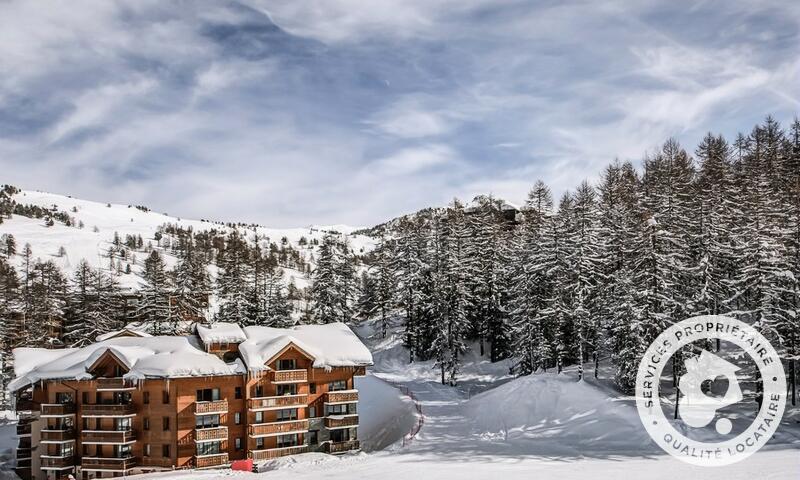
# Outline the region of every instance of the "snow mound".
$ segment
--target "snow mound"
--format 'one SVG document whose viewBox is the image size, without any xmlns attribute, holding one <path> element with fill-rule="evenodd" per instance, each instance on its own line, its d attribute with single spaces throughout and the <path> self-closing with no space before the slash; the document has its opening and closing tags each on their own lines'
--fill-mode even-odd
<svg viewBox="0 0 800 480">
<path fill-rule="evenodd" d="M 465 415 L 473 419 L 475 432 L 484 439 L 526 443 L 530 453 L 563 453 L 567 451 L 639 451 L 651 449 L 651 441 L 642 427 L 634 405 L 628 400 L 613 397 L 598 387 L 565 375 L 551 374 L 542 374 L 518 378 L 474 397 L 464 404 Z"/>
<path fill-rule="evenodd" d="M 323 325 L 302 325 L 287 329 L 253 326 L 244 328 L 247 340 L 240 345 L 239 352 L 250 370 L 260 370 L 266 368 L 266 364 L 286 346 L 293 344 L 313 357 L 315 368 L 323 368 L 372 365 L 372 354 L 348 326 L 342 323 L 332 323 Z"/>
<path fill-rule="evenodd" d="M 362 450 L 367 452 L 386 448 L 402 440 L 414 427 L 417 422 L 417 414 L 413 400 L 401 394 L 399 390 L 388 383 L 372 375 L 364 377 L 356 377 L 355 381 L 359 394 L 359 434 Z"/>
</svg>

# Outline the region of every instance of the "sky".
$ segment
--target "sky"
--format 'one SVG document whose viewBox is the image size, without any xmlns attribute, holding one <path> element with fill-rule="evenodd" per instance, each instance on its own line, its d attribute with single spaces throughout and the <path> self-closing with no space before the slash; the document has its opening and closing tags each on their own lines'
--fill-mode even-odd
<svg viewBox="0 0 800 480">
<path fill-rule="evenodd" d="M 374 0 L 110 1 L 66 0 L 43 3 L 24 0 L 0 0 L 0 182 L 98 201 L 141 205 L 186 218 L 252 222 L 274 227 L 338 224 L 367 226 L 429 206 L 488 193 L 521 204 L 537 178 L 547 182 L 557 196 L 586 179 L 595 182 L 604 167 L 616 158 L 637 162 L 674 136 L 691 152 L 705 132 L 721 133 L 730 139 L 771 115 L 786 125 L 800 112 L 800 2 L 738 0 L 687 2 L 661 1 Z"/>
</svg>

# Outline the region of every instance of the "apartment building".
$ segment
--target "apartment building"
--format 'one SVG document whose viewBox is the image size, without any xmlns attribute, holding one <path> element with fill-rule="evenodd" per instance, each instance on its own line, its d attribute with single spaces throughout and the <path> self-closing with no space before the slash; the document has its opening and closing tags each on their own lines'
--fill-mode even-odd
<svg viewBox="0 0 800 480">
<path fill-rule="evenodd" d="M 215 324 L 209 327 L 197 325 L 195 336 L 177 337 L 118 336 L 78 349 L 16 349 L 15 356 L 17 378 L 9 385 L 16 395 L 20 421 L 18 427 L 17 471 L 23 479 L 50 480 L 74 475 L 78 479 L 102 478 L 178 468 L 210 468 L 228 466 L 232 461 L 249 458 L 258 461 L 311 451 L 340 453 L 359 449 L 358 432 L 358 394 L 353 381 L 373 362 L 369 351 L 345 324 L 300 326 L 290 329 Z"/>
</svg>

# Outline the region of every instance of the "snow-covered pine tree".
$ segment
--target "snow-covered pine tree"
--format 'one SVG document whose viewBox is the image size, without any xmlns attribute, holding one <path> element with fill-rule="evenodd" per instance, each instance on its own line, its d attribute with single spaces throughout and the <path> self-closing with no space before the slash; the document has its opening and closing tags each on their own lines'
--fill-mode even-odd
<svg viewBox="0 0 800 480">
<path fill-rule="evenodd" d="M 427 252 L 427 239 L 424 233 L 424 223 L 422 218 L 401 218 L 396 228 L 396 238 L 392 254 L 393 262 L 391 268 L 394 271 L 399 305 L 405 315 L 404 343 L 409 352 L 410 361 L 421 358 L 426 350 L 426 340 L 424 320 L 424 305 L 428 303 L 429 289 L 429 262 Z"/>
<path fill-rule="evenodd" d="M 31 278 L 26 280 L 29 285 L 31 298 L 30 309 L 26 314 L 26 332 L 28 340 L 25 345 L 49 348 L 55 348 L 63 345 L 62 336 L 66 303 L 66 279 L 58 266 L 52 261 L 42 262 L 37 260 L 32 269 Z"/>
<path fill-rule="evenodd" d="M 118 286 L 113 276 L 105 274 L 102 270 L 92 269 L 86 260 L 81 260 L 73 275 L 68 291 L 68 314 L 66 319 L 64 336 L 66 345 L 70 347 L 81 347 L 94 342 L 97 336 L 113 330 L 119 326 L 115 315 L 119 310 L 118 299 Z"/>
<path fill-rule="evenodd" d="M 551 191 L 542 181 L 538 181 L 530 192 L 523 208 L 524 219 L 513 240 L 514 251 L 512 255 L 510 295 L 510 317 L 512 321 L 513 354 L 520 359 L 517 368 L 521 376 L 535 372 L 539 368 L 546 370 L 552 358 L 551 340 L 552 328 L 543 321 L 547 318 L 541 315 L 552 295 L 552 284 L 550 280 L 547 249 L 552 248 L 552 230 L 548 224 L 553 221 L 553 203 Z"/>
<path fill-rule="evenodd" d="M 212 286 L 210 276 L 208 272 L 208 262 L 202 253 L 196 249 L 192 236 L 188 234 L 182 243 L 182 247 L 179 251 L 179 259 L 172 272 L 174 286 L 173 297 L 173 303 L 179 315 L 191 318 L 205 318 L 207 306 L 202 297 L 212 294 Z"/>
<path fill-rule="evenodd" d="M 217 260 L 217 265 L 220 270 L 217 277 L 217 296 L 220 302 L 220 306 L 217 315 L 217 320 L 242 325 L 249 325 L 249 315 L 252 310 L 250 289 L 251 290 L 253 274 L 249 248 L 245 240 L 237 230 L 232 230 L 228 235 L 222 251 Z"/>
<path fill-rule="evenodd" d="M 338 247 L 336 239 L 333 235 L 325 234 L 319 248 L 316 267 L 312 273 L 312 284 L 310 290 L 313 311 L 316 322 L 325 324 L 335 322 L 340 319 L 340 312 L 341 300 L 339 288 L 338 267 Z"/>
<path fill-rule="evenodd" d="M 141 275 L 140 301 L 136 314 L 141 321 L 147 322 L 149 333 L 153 335 L 174 335 L 178 329 L 178 323 L 180 319 L 171 301 L 173 286 L 167 273 L 164 260 L 158 250 L 153 250 L 144 261 L 144 269 Z"/>
<path fill-rule="evenodd" d="M 14 376 L 12 351 L 19 333 L 15 331 L 15 315 L 19 308 L 18 304 L 19 294 L 19 281 L 16 271 L 4 256 L 0 256 L 0 407 L 7 409 L 11 407 L 11 400 L 7 393 L 7 384 Z"/>
</svg>

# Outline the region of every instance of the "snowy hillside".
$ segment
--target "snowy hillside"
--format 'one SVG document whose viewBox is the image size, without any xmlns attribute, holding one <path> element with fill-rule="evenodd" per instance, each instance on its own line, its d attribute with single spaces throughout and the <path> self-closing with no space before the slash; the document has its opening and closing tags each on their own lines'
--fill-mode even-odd
<svg viewBox="0 0 800 480">
<path fill-rule="evenodd" d="M 65 212 L 75 221 L 75 225 L 67 226 L 59 221 L 47 227 L 44 220 L 15 215 L 0 224 L 0 235 L 13 234 L 19 250 L 27 243 L 31 245 L 34 257 L 44 260 L 52 260 L 68 273 L 84 258 L 94 267 L 108 268 L 109 262 L 106 252 L 112 244 L 115 232 L 124 239 L 126 235 L 141 236 L 146 244 L 150 242 L 157 249 L 159 244 L 155 239 L 158 228 L 166 224 L 173 224 L 197 232 L 215 230 L 222 232 L 231 231 L 230 227 L 214 222 L 179 218 L 126 205 L 108 204 L 78 199 L 67 196 L 28 190 L 23 190 L 11 197 L 16 203 Z M 355 253 L 369 251 L 374 244 L 370 238 L 362 235 L 350 235 L 356 228 L 340 225 L 282 229 L 275 229 L 263 227 L 240 227 L 240 232 L 246 233 L 249 241 L 257 234 L 263 242 L 280 242 L 284 237 L 292 247 L 302 252 L 306 261 L 311 261 L 313 252 L 312 239 L 320 240 L 326 232 L 338 232 L 348 240 Z M 137 274 L 141 271 L 144 254 L 133 263 L 130 275 L 122 271 L 118 278 L 121 286 L 136 289 L 139 285 L 139 278 Z M 286 269 L 285 281 L 293 279 L 298 288 L 305 288 L 307 280 L 301 271 Z M 166 262 L 170 268 L 176 262 L 168 250 L 163 250 Z M 300 244 L 302 237 L 309 242 L 305 245 Z M 64 255 L 59 255 L 62 246 Z"/>
</svg>

